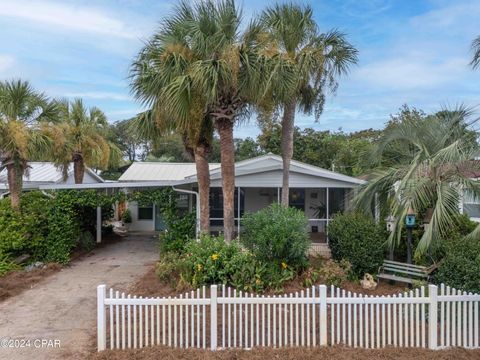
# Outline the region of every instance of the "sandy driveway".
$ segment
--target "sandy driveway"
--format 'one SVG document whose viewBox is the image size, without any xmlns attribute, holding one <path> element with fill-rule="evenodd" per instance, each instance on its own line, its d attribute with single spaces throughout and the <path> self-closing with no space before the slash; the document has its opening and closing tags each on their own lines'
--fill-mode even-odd
<svg viewBox="0 0 480 360">
<path fill-rule="evenodd" d="M 145 273 L 149 265 L 159 258 L 154 239 L 150 236 L 140 235 L 127 237 L 119 242 L 107 245 L 96 250 L 88 256 L 78 260 L 35 286 L 31 289 L 0 303 L 0 338 L 30 339 L 30 348 L 16 349 L 5 349 L 0 347 L 0 359 L 29 359 L 86 358 L 92 350 L 96 335 L 96 288 L 98 284 L 106 284 L 120 290 L 125 289 L 137 278 Z M 45 345 L 55 345 L 55 340 L 60 341 L 60 348 L 35 348 L 42 343 L 35 339 L 52 340 Z"/>
</svg>

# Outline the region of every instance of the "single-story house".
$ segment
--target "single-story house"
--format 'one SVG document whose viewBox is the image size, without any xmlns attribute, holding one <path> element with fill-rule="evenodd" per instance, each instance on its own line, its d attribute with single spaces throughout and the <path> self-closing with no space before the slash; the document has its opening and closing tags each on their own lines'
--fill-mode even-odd
<svg viewBox="0 0 480 360">
<path fill-rule="evenodd" d="M 304 211 L 308 219 L 308 227 L 313 243 L 327 244 L 327 225 L 334 214 L 343 210 L 347 205 L 353 191 L 363 180 L 341 174 L 297 161 L 292 161 L 290 171 L 290 205 Z M 272 154 L 261 156 L 235 163 L 235 201 L 237 233 L 241 234 L 242 225 L 240 220 L 245 213 L 257 211 L 275 202 L 280 202 L 282 182 L 282 157 Z M 156 182 L 169 184 L 182 194 L 178 204 L 187 211 L 195 208 L 198 188 L 194 163 L 139 162 L 135 162 L 121 175 L 119 183 L 137 183 Z M 133 220 L 130 229 L 134 231 L 163 231 L 163 222 L 155 204 L 140 206 L 133 201 L 128 204 Z M 221 172 L 220 164 L 212 163 L 210 167 L 211 184 L 210 197 L 210 219 L 212 232 L 222 231 L 223 215 Z"/>
<path fill-rule="evenodd" d="M 27 170 L 23 178 L 23 189 L 28 191 L 29 190 L 38 189 L 43 185 L 66 184 L 74 184 L 73 164 L 70 164 L 67 174 L 68 175 L 66 179 L 64 178 L 62 170 L 57 167 L 51 162 L 29 162 Z M 86 167 L 83 182 L 89 184 L 98 183 L 102 183 L 105 181 L 92 170 Z M 0 172 L 0 198 L 8 195 L 9 192 L 7 178 L 7 170 L 5 169 Z"/>
</svg>

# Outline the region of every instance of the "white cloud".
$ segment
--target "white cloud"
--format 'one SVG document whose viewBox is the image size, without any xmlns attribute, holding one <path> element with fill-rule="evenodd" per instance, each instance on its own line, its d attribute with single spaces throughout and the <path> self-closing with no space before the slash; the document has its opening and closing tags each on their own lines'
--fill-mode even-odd
<svg viewBox="0 0 480 360">
<path fill-rule="evenodd" d="M 378 86 L 394 90 L 405 89 L 427 89 L 450 83 L 462 77 L 467 70 L 467 62 L 464 57 L 456 57 L 441 59 L 440 61 L 419 56 L 406 54 L 406 55 L 388 59 L 383 61 L 374 62 L 359 68 L 353 75 L 353 77 L 363 82 Z"/>
<path fill-rule="evenodd" d="M 0 75 L 4 73 L 8 70 L 12 68 L 15 63 L 15 61 L 14 57 L 7 55 L 0 55 Z"/>
<path fill-rule="evenodd" d="M 119 101 L 132 101 L 132 97 L 124 94 L 113 92 L 98 92 L 95 91 L 91 92 L 73 92 L 61 94 L 64 96 L 70 98 L 79 98 L 100 99 L 105 99 Z"/>
<path fill-rule="evenodd" d="M 96 9 L 79 6 L 70 5 L 60 2 L 54 2 L 41 0 L 37 1 L 25 0 L 10 1 L 0 0 L 0 16 L 22 19 L 33 22 L 55 27 L 89 33 L 106 35 L 125 38 L 137 38 L 139 35 L 136 31 L 130 28 L 123 22 L 115 18 Z"/>
</svg>

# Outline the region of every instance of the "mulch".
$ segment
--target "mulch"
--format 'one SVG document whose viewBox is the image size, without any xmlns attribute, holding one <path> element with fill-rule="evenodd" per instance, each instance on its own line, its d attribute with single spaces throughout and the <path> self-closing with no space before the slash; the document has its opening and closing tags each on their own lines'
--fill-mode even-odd
<svg viewBox="0 0 480 360">
<path fill-rule="evenodd" d="M 92 359 L 99 360 L 118 360 L 131 359 L 136 360 L 171 359 L 214 360 L 212 359 L 225 360 L 243 359 L 248 360 L 260 360 L 265 359 L 272 360 L 276 359 L 297 360 L 329 359 L 348 360 L 352 359 L 363 360 L 388 359 L 403 360 L 411 360 L 415 359 L 424 360 L 448 360 L 452 359 L 459 360 L 476 360 L 480 359 L 480 350 L 469 350 L 458 348 L 443 350 L 432 350 L 409 348 L 388 348 L 375 350 L 357 349 L 341 347 L 301 348 L 296 348 L 274 349 L 269 348 L 248 350 L 236 350 L 213 351 L 190 349 L 175 349 L 158 346 L 132 350 L 108 350 L 98 353 L 92 355 Z"/>
<path fill-rule="evenodd" d="M 36 284 L 57 272 L 61 269 L 60 265 L 55 263 L 51 263 L 42 268 L 38 268 L 28 272 L 23 270 L 13 271 L 0 278 L 0 302 L 8 298 L 19 294 L 25 290 L 34 287 Z"/>
</svg>

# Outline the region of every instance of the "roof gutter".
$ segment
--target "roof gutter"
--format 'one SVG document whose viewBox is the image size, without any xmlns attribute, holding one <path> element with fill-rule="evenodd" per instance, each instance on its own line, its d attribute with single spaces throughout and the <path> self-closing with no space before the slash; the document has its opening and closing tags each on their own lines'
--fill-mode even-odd
<svg viewBox="0 0 480 360">
<path fill-rule="evenodd" d="M 200 204 L 199 193 L 195 191 L 191 190 L 181 189 L 175 187 L 175 185 L 171 185 L 172 189 L 177 192 L 191 194 L 196 196 L 196 225 L 195 229 L 196 237 L 198 240 L 200 231 L 199 227 L 200 223 Z"/>
</svg>

